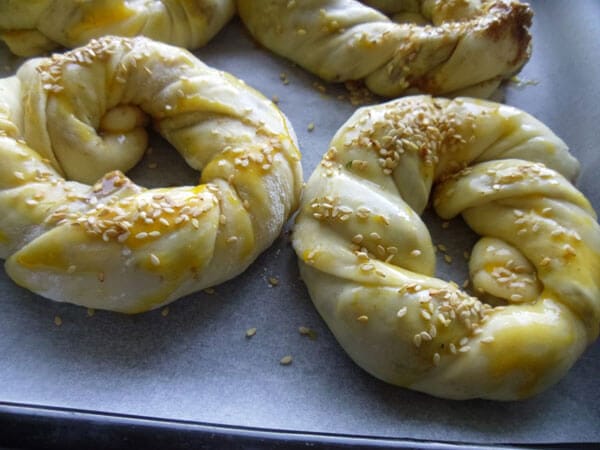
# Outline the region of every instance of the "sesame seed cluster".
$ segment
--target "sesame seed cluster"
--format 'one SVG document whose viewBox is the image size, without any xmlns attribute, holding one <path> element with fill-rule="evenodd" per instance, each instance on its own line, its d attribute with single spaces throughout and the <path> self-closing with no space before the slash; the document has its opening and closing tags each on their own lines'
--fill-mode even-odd
<svg viewBox="0 0 600 450">
<path fill-rule="evenodd" d="M 568 181 L 576 175 L 579 166 L 564 143 L 536 119 L 519 110 L 496 103 L 465 98 L 451 100 L 416 95 L 358 110 L 337 132 L 323 158 L 308 181 L 292 241 L 312 300 L 342 346 L 359 365 L 383 380 L 444 397 L 510 399 L 527 397 L 547 387 L 546 376 L 559 378 L 597 335 L 600 322 L 600 228 L 588 200 Z M 459 214 L 481 238 L 472 251 L 463 251 L 469 261 L 470 282 L 458 283 L 435 278 L 435 253 L 437 249 L 447 264 L 454 263 L 446 244 L 435 245 L 419 215 L 429 203 L 445 221 L 441 228 L 448 228 L 448 221 Z M 519 340 L 528 340 L 525 346 L 514 346 Z M 557 338 L 567 332 L 569 339 Z"/>
<path fill-rule="evenodd" d="M 135 313 L 161 307 L 184 295 L 213 286 L 242 272 L 279 234 L 285 222 L 298 203 L 302 186 L 300 154 L 289 122 L 272 102 L 234 77 L 206 66 L 186 51 L 144 38 L 124 38 L 107 36 L 63 54 L 26 62 L 13 77 L 0 80 L 0 153 L 6 162 L 0 170 L 0 211 L 11 211 L 0 219 L 0 256 L 7 259 L 6 271 L 14 281 L 47 298 L 79 304 L 90 308 Z M 123 173 L 138 162 L 146 150 L 145 126 L 147 117 L 193 168 L 202 171 L 199 185 L 148 189 L 137 185 Z"/>
</svg>

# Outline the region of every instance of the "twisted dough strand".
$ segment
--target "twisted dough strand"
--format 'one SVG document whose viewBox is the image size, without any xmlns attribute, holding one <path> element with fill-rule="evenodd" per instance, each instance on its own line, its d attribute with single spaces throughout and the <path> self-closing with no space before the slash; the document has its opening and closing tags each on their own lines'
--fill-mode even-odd
<svg viewBox="0 0 600 450">
<path fill-rule="evenodd" d="M 393 11 L 418 10 L 420 18 L 429 20 L 431 25 L 419 25 L 412 23 L 395 23 L 383 14 L 354 0 L 315 0 L 299 1 L 277 0 L 237 0 L 240 16 L 251 33 L 261 44 L 278 54 L 288 58 L 327 81 L 364 80 L 368 88 L 379 95 L 392 97 L 407 93 L 454 94 L 488 96 L 497 88 L 501 81 L 509 78 L 525 64 L 530 55 L 530 36 L 528 31 L 533 13 L 527 5 L 514 0 L 454 1 L 370 2 L 380 6 L 388 2 L 400 5 Z"/>
<path fill-rule="evenodd" d="M 454 101 L 417 96 L 358 110 L 337 132 L 326 155 L 308 181 L 294 231 L 293 244 L 300 261 L 301 273 L 317 309 L 351 358 L 368 371 L 385 381 L 443 397 L 458 399 L 478 397 L 503 400 L 523 398 L 540 392 L 561 378 L 597 335 L 600 321 L 600 228 L 588 200 L 567 180 L 575 176 L 579 167 L 564 143 L 543 124 L 524 112 L 499 104 L 463 98 Z M 483 236 L 473 250 L 470 260 L 471 280 L 479 299 L 461 291 L 455 283 L 434 278 L 435 256 L 430 236 L 420 217 L 433 186 L 433 206 L 444 220 L 460 214 L 474 231 Z"/>
<path fill-rule="evenodd" d="M 67 0 L 37 0 L 32 1 L 8 0 L 0 2 L 0 39 L 4 40 L 14 54 L 31 57 L 59 46 L 71 48 L 86 44 L 91 39 L 106 35 L 133 36 L 142 35 L 174 45 L 189 48 L 197 48 L 207 43 L 233 16 L 235 9 L 234 0 L 101 0 L 89 1 Z"/>
<path fill-rule="evenodd" d="M 45 297 L 91 307 L 131 313 L 156 308 L 189 293 L 222 282 L 240 273 L 276 238 L 291 211 L 297 207 L 303 178 L 295 136 L 285 117 L 270 101 L 232 76 L 208 67 L 187 51 L 139 37 L 134 39 L 106 37 L 70 52 L 50 58 L 30 60 L 11 78 L 0 80 L 0 190 L 0 257 L 6 258 L 6 271 L 15 282 Z M 193 168 L 202 170 L 201 185 L 190 187 L 148 189 L 138 186 L 122 174 L 143 155 L 146 139 L 142 125 L 150 115 L 156 128 L 182 155 Z"/>
</svg>

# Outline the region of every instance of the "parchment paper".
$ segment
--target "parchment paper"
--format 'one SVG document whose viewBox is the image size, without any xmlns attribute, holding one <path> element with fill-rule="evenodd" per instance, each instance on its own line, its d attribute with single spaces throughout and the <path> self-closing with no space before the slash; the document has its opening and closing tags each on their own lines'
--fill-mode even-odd
<svg viewBox="0 0 600 450">
<path fill-rule="evenodd" d="M 169 308 L 131 317 L 100 311 L 89 317 L 85 308 L 50 302 L 16 286 L 0 270 L 0 402 L 11 402 L 265 429 L 362 436 L 477 443 L 525 443 L 600 442 L 600 391 L 597 380 L 600 363 L 600 341 L 590 348 L 564 380 L 540 396 L 523 402 L 447 401 L 384 384 L 361 370 L 345 355 L 315 311 L 299 276 L 287 232 L 241 276 L 215 288 L 214 294 L 198 293 L 171 304 Z M 600 101 L 600 3 L 591 0 L 586 2 L 532 2 L 535 12 L 533 58 L 519 76 L 524 83 L 507 86 L 504 102 L 524 109 L 541 119 L 569 144 L 583 165 L 578 185 L 599 211 L 600 197 L 598 190 Z M 231 72 L 269 96 L 279 96 L 279 104 L 293 124 L 300 141 L 306 179 L 321 158 L 332 135 L 356 107 L 337 96 L 348 94 L 344 88 L 327 84 L 255 45 L 236 19 L 205 48 L 195 52 L 208 64 Z M 154 138 L 152 151 L 129 175 L 148 186 L 195 184 L 198 177 L 162 139 Z M 445 243 L 454 259 L 450 265 L 440 259 L 438 276 L 463 281 L 466 271 L 463 253 L 475 239 L 459 219 L 443 230 L 440 221 L 429 214 L 427 220 L 436 243 Z M 0 69 L 10 75 L 20 62 L 1 49 Z M 310 327 L 316 335 L 315 339 L 299 334 L 298 326 Z M 285 354 L 294 357 L 289 367 L 278 364 Z M 248 340 L 245 331 L 256 326 L 256 335 Z M 315 82 L 326 87 L 325 94 L 315 87 Z M 273 277 L 280 282 L 274 287 L 268 281 Z"/>
</svg>

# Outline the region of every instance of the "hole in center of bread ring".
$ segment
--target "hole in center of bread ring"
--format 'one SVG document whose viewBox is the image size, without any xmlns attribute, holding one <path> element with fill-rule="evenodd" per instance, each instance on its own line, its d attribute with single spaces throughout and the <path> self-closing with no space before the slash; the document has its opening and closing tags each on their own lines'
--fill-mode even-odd
<svg viewBox="0 0 600 450">
<path fill-rule="evenodd" d="M 43 296 L 95 308 L 134 313 L 156 308 L 187 294 L 227 280 L 243 271 L 277 236 L 298 201 L 302 185 L 301 161 L 295 137 L 287 118 L 269 100 L 237 78 L 207 66 L 185 50 L 141 38 L 105 37 L 62 55 L 26 62 L 14 77 L 0 80 L 0 89 L 7 107 L 0 110 L 0 150 L 6 162 L 0 171 L 0 210 L 5 214 L 0 220 L 0 256 L 7 259 L 6 271 L 14 281 Z M 191 185 L 146 189 L 124 175 L 143 156 L 147 146 L 146 126 L 151 125 L 185 160 L 191 171 L 201 171 Z M 159 166 L 154 173 L 164 183 Z"/>
<path fill-rule="evenodd" d="M 336 133 L 324 158 L 308 180 L 294 230 L 293 245 L 299 259 L 301 275 L 318 310 L 344 349 L 360 366 L 385 381 L 447 398 L 519 399 L 536 394 L 558 380 L 598 335 L 600 316 L 600 229 L 589 201 L 570 182 L 578 172 L 578 163 L 569 153 L 566 145 L 541 122 L 517 109 L 495 103 L 465 98 L 453 100 L 416 96 L 358 110 Z M 459 215 L 480 238 L 468 256 L 471 288 L 466 292 L 457 283 L 435 277 L 436 250 L 446 265 L 452 263 L 450 234 L 445 242 L 435 243 L 420 216 L 429 204 L 442 219 L 442 232 L 450 233 L 446 222 Z"/>
</svg>

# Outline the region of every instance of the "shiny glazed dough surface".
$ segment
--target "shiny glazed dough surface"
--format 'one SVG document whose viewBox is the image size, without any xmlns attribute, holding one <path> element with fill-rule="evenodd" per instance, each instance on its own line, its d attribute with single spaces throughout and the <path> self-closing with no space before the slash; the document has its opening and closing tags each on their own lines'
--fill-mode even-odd
<svg viewBox="0 0 600 450">
<path fill-rule="evenodd" d="M 301 273 L 317 309 L 345 350 L 360 366 L 385 381 L 446 398 L 461 399 L 477 397 L 502 400 L 523 399 L 540 392 L 560 379 L 597 335 L 600 322 L 600 232 L 595 213 L 587 199 L 569 182 L 578 172 L 578 164 L 560 139 L 534 117 L 506 105 L 466 98 L 447 99 L 416 96 L 358 110 L 336 133 L 324 158 L 309 179 L 294 230 L 293 244 L 299 259 Z M 428 230 L 419 216 L 426 206 L 433 188 L 432 203 L 438 215 L 447 220 L 461 214 L 469 226 L 482 237 L 470 256 L 471 294 L 461 290 L 457 284 L 435 278 L 435 253 Z"/>
</svg>

